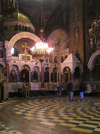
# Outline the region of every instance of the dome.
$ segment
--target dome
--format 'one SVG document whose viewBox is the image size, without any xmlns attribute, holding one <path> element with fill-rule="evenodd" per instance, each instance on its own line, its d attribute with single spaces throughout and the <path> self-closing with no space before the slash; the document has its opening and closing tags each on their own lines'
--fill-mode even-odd
<svg viewBox="0 0 100 134">
<path fill-rule="evenodd" d="M 13 14 L 5 18 L 5 20 L 3 24 L 5 24 L 3 25 L 9 27 L 10 25 L 10 27 L 13 26 L 19 25 L 17 26 L 21 25 L 19 26 L 24 27 L 30 28 L 33 33 L 35 32 L 35 29 L 33 25 L 28 17 L 22 13 L 18 12 L 14 12 Z M 9 29 L 10 28 L 8 28 L 8 29 Z M 22 30 L 21 29 L 21 31 L 22 31 Z"/>
<path fill-rule="evenodd" d="M 31 23 L 30 19 L 25 15 L 19 12 L 16 13 L 15 11 L 12 15 L 9 15 L 11 16 L 7 18 L 6 16 L 5 22 L 6 21 L 18 21 Z"/>
</svg>

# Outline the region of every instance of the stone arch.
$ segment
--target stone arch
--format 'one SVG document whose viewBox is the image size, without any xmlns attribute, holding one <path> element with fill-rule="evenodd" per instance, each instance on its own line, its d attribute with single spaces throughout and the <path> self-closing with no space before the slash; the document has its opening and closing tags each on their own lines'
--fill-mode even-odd
<svg viewBox="0 0 100 134">
<path fill-rule="evenodd" d="M 94 67 L 94 63 L 95 59 L 99 54 L 100 56 L 100 50 L 97 51 L 91 56 L 89 60 L 88 65 L 89 70 L 91 70 L 92 71 Z"/>
<path fill-rule="evenodd" d="M 9 44 L 9 46 L 13 47 L 17 40 L 21 39 L 22 38 L 29 38 L 35 41 L 36 42 L 37 42 L 41 41 L 39 37 L 38 38 L 35 34 L 28 32 L 22 32 L 18 33 L 11 38 Z"/>
</svg>

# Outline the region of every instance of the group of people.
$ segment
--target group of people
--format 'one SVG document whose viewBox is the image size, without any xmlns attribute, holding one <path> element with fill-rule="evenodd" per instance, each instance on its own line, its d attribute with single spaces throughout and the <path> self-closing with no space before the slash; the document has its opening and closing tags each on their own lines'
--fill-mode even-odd
<svg viewBox="0 0 100 134">
<path fill-rule="evenodd" d="M 72 79 L 68 84 L 67 89 L 67 93 L 70 101 L 74 100 L 73 99 L 74 87 L 74 83 Z M 83 81 L 79 83 L 79 91 L 81 99 L 82 101 L 84 97 L 84 93 L 87 89 L 84 81 Z M 62 85 L 60 82 L 57 86 L 57 95 L 61 96 L 62 92 Z"/>
<path fill-rule="evenodd" d="M 70 81 L 67 87 L 67 89 L 69 96 L 69 100 L 72 101 L 73 100 L 73 96 L 74 86 L 74 82 L 72 81 Z M 84 81 L 83 81 L 79 83 L 79 90 L 81 99 L 82 101 L 84 97 L 84 93 L 87 89 Z"/>
</svg>

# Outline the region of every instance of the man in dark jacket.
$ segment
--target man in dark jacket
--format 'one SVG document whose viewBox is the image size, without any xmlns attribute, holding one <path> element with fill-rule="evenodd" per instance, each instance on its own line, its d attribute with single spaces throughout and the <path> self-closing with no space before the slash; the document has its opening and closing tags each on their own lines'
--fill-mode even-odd
<svg viewBox="0 0 100 134">
<path fill-rule="evenodd" d="M 72 101 L 73 99 L 73 97 L 74 85 L 73 81 L 70 81 L 68 85 L 67 89 L 69 93 L 69 100 Z"/>
</svg>

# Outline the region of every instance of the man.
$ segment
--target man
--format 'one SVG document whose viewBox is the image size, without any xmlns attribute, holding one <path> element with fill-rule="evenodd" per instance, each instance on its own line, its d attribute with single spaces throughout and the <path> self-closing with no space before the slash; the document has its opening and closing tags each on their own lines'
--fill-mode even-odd
<svg viewBox="0 0 100 134">
<path fill-rule="evenodd" d="M 69 101 L 72 101 L 73 100 L 73 96 L 74 86 L 73 80 L 71 80 L 68 85 L 67 89 L 69 93 Z"/>
</svg>

